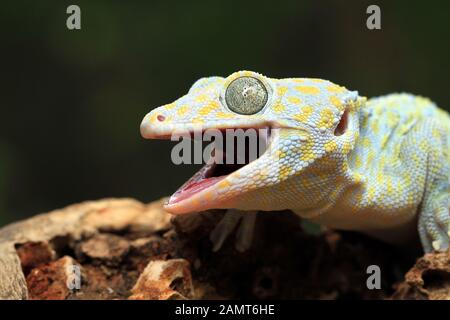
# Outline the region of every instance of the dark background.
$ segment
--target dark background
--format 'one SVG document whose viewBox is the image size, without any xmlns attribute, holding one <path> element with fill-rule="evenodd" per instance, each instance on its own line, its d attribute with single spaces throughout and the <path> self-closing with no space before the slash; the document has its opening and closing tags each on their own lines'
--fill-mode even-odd
<svg viewBox="0 0 450 320">
<path fill-rule="evenodd" d="M 171 193 L 197 169 L 192 166 L 176 166 L 170 162 L 171 143 L 167 141 L 145 141 L 139 135 L 139 125 L 142 117 L 153 108 L 172 101 L 185 93 L 198 77 L 216 75 L 224 76 L 241 69 L 257 71 L 271 77 L 321 77 L 353 89 L 368 97 L 398 91 L 405 91 L 428 96 L 443 108 L 450 108 L 450 68 L 449 61 L 450 1 L 444 1 L 257 1 L 76 1 L 10 1 L 0 3 L 1 52 L 0 201 L 0 225 L 8 222 L 84 200 L 106 197 L 133 197 L 143 201 L 150 201 Z M 366 9 L 369 4 L 379 4 L 382 12 L 382 30 L 371 31 L 366 28 Z M 71 31 L 66 28 L 66 8 L 70 3 L 81 6 L 81 31 Z"/>
</svg>

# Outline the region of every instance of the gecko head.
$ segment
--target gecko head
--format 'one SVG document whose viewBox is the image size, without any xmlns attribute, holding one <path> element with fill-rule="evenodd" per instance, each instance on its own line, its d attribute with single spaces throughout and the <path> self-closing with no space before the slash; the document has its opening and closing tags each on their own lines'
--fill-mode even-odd
<svg viewBox="0 0 450 320">
<path fill-rule="evenodd" d="M 339 179 L 345 178 L 348 153 L 353 149 L 359 131 L 357 111 L 365 100 L 353 92 L 325 80 L 304 78 L 272 79 L 251 71 L 241 71 L 232 74 L 226 78 L 218 77 L 203 78 L 194 83 L 186 95 L 171 103 L 154 109 L 145 116 L 141 124 L 141 133 L 144 138 L 177 140 L 181 137 L 193 137 L 197 132 L 199 137 L 213 142 L 211 157 L 204 167 L 172 195 L 165 207 L 170 213 L 181 214 L 216 208 L 232 208 L 244 210 L 264 210 L 301 209 L 308 210 L 316 207 L 329 193 L 334 192 Z M 255 143 L 257 152 L 255 157 L 250 151 L 255 150 Z"/>
</svg>

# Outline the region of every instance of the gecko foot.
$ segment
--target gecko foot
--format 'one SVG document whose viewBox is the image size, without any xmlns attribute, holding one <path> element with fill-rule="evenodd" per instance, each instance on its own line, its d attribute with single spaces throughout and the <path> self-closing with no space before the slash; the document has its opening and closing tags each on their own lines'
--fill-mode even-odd
<svg viewBox="0 0 450 320">
<path fill-rule="evenodd" d="M 253 233 L 256 220 L 257 211 L 242 211 L 233 209 L 229 209 L 221 220 L 210 234 L 210 239 L 213 244 L 213 251 L 215 252 L 220 249 L 225 241 L 235 228 L 241 222 L 237 231 L 236 236 L 235 248 L 240 252 L 243 252 L 250 249 L 253 237 Z"/>
</svg>

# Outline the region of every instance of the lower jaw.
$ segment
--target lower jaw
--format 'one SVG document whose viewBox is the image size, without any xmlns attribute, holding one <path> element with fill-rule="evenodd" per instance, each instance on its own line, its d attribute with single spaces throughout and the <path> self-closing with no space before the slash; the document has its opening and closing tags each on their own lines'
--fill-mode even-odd
<svg viewBox="0 0 450 320">
<path fill-rule="evenodd" d="M 169 205 L 174 205 L 190 199 L 195 197 L 196 195 L 218 183 L 227 177 L 228 176 L 222 176 L 218 177 L 214 177 L 203 180 L 196 184 L 190 188 L 180 191 L 182 192 L 177 192 L 171 196 L 168 202 Z"/>
<path fill-rule="evenodd" d="M 212 165 L 207 164 L 202 168 L 173 194 L 168 200 L 164 207 L 165 210 L 173 214 L 185 214 L 202 211 L 212 208 L 213 204 L 215 208 L 217 204 L 215 197 L 214 186 L 224 180 L 229 175 L 225 175 L 216 177 L 205 177 L 205 173 L 210 170 Z"/>
<path fill-rule="evenodd" d="M 165 206 L 165 209 L 170 212 L 176 214 L 182 214 L 200 211 L 213 208 L 220 208 L 220 205 L 217 200 L 213 187 L 220 182 L 236 171 L 249 164 L 253 161 L 247 159 L 247 154 L 245 157 L 248 161 L 250 161 L 242 165 L 238 164 L 230 167 L 228 164 L 219 166 L 213 163 L 208 163 L 202 168 L 191 178 L 176 191 L 169 199 Z M 268 138 L 270 141 L 271 137 L 270 135 L 265 141 L 265 150 L 269 147 Z M 214 173 L 219 176 L 210 176 Z M 260 138 L 258 135 L 258 142 Z"/>
<path fill-rule="evenodd" d="M 166 205 L 166 209 L 170 211 L 175 208 L 192 212 L 193 211 L 199 211 L 200 208 L 208 207 L 210 209 L 212 204 L 216 209 L 217 201 L 217 197 L 215 197 L 215 191 L 213 187 L 231 175 L 234 171 L 229 172 L 223 171 L 222 165 L 212 163 L 208 163 L 203 167 L 178 189 L 169 199 Z M 243 166 L 238 166 L 238 169 L 233 168 L 230 170 L 237 170 Z M 219 176 L 210 176 L 213 174 L 217 174 Z"/>
<path fill-rule="evenodd" d="M 173 202 L 168 201 L 164 206 L 164 209 L 168 212 L 175 215 L 181 215 L 199 212 L 204 211 L 211 209 L 218 209 L 222 207 L 218 201 L 214 199 L 213 195 L 214 193 L 209 194 L 211 195 L 205 195 L 203 194 L 198 196 L 194 195 L 185 199 L 177 199 L 177 201 Z M 211 198 L 211 200 L 207 199 Z"/>
</svg>

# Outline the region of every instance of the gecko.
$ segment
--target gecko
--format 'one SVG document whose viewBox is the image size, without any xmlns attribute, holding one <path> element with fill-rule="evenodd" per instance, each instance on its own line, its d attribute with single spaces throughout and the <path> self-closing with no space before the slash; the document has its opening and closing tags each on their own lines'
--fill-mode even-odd
<svg viewBox="0 0 450 320">
<path fill-rule="evenodd" d="M 207 77 L 197 80 L 186 94 L 173 102 L 156 108 L 145 115 L 140 126 L 141 135 L 148 139 L 166 139 L 179 130 L 229 129 L 265 128 L 270 131 L 265 152 L 256 159 L 239 167 L 224 172 L 224 164 L 207 164 L 168 199 L 164 209 L 173 214 L 185 214 L 214 209 L 227 209 L 227 213 L 209 235 L 217 251 L 237 227 L 235 246 L 240 251 L 246 251 L 251 245 L 256 212 L 290 210 L 301 218 L 329 228 L 357 231 L 396 245 L 407 246 L 419 240 L 425 252 L 440 251 L 449 248 L 450 226 L 449 146 L 450 116 L 427 98 L 406 93 L 395 93 L 368 99 L 357 92 L 323 79 L 309 78 L 270 78 L 253 71 L 238 71 L 226 77 Z"/>
</svg>

